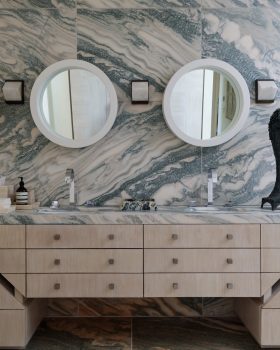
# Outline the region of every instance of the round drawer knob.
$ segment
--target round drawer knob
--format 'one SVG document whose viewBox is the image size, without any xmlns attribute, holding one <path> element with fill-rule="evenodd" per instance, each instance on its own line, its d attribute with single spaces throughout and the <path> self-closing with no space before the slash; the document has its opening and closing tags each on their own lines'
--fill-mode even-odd
<svg viewBox="0 0 280 350">
<path fill-rule="evenodd" d="M 231 234 L 227 234 L 227 240 L 233 240 L 233 235 Z"/>
<path fill-rule="evenodd" d="M 227 264 L 233 264 L 233 259 L 232 258 L 228 258 L 227 260 Z"/>
<path fill-rule="evenodd" d="M 114 240 L 115 236 L 114 234 L 109 234 L 108 236 L 109 240 Z"/>
<path fill-rule="evenodd" d="M 115 287 L 114 283 L 110 283 L 109 285 L 109 289 L 112 290 L 116 289 L 115 288 Z"/>
<path fill-rule="evenodd" d="M 178 283 L 173 283 L 173 285 L 172 285 L 174 290 L 177 290 L 179 287 Z"/>
<path fill-rule="evenodd" d="M 172 260 L 173 264 L 176 264 L 174 265 L 178 264 L 178 259 L 177 258 L 173 258 Z"/>
<path fill-rule="evenodd" d="M 61 239 L 61 235 L 59 234 L 55 234 L 54 236 L 54 240 L 59 241 Z"/>
<path fill-rule="evenodd" d="M 227 289 L 233 289 L 233 284 L 231 283 L 227 283 Z"/>
<path fill-rule="evenodd" d="M 61 264 L 61 260 L 59 259 L 55 259 L 54 262 L 54 264 L 58 266 L 59 265 Z"/>
<path fill-rule="evenodd" d="M 108 261 L 110 265 L 114 265 L 115 261 L 114 259 L 109 259 Z"/>
<path fill-rule="evenodd" d="M 55 291 L 56 290 L 60 290 L 61 286 L 60 283 L 55 283 L 54 286 Z"/>
<path fill-rule="evenodd" d="M 178 234 L 172 234 L 172 240 L 178 240 Z"/>
</svg>

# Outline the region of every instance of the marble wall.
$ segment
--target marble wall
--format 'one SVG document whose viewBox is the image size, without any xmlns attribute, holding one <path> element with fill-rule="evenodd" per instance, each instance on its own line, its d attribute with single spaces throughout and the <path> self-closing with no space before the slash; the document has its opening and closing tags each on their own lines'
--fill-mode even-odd
<svg viewBox="0 0 280 350">
<path fill-rule="evenodd" d="M 229 200 L 241 204 L 260 204 L 260 198 L 271 191 L 275 174 L 273 153 L 268 139 L 267 124 L 271 114 L 278 105 L 268 106 L 254 105 L 254 79 L 259 78 L 273 78 L 279 81 L 280 73 L 280 4 L 277 0 L 61 0 L 0 0 L 0 173 L 6 175 L 9 183 L 16 184 L 20 175 L 24 176 L 27 188 L 35 188 L 37 197 L 44 206 L 54 199 L 67 199 L 67 188 L 64 184 L 65 169 L 70 167 L 75 170 L 79 204 L 92 199 L 98 205 L 120 204 L 120 197 L 155 198 L 162 205 L 176 205 L 185 204 L 192 199 L 205 203 L 207 194 L 207 170 L 212 167 L 218 168 L 219 181 L 215 193 L 215 200 L 217 204 Z M 209 149 L 202 149 L 185 144 L 175 137 L 168 129 L 164 121 L 161 107 L 163 91 L 169 79 L 184 64 L 202 57 L 215 57 L 229 62 L 243 74 L 249 86 L 252 98 L 252 105 L 248 122 L 239 135 L 224 145 Z M 44 68 L 60 59 L 77 58 L 96 64 L 111 78 L 117 90 L 119 101 L 119 113 L 114 127 L 106 137 L 95 145 L 84 149 L 72 150 L 56 146 L 39 133 L 32 120 L 28 103 L 33 82 Z M 211 299 L 195 300 L 176 299 L 168 300 L 127 300 L 117 304 L 113 301 L 82 301 L 70 300 L 51 303 L 50 314 L 88 315 L 110 314 L 129 315 L 219 315 L 221 310 L 232 312 L 230 301 Z M 26 87 L 26 103 L 22 106 L 4 105 L 1 90 L 2 81 L 9 78 L 24 79 Z M 131 105 L 129 93 L 131 79 L 149 79 L 151 87 L 151 100 L 148 106 Z"/>
<path fill-rule="evenodd" d="M 65 169 L 70 167 L 75 170 L 79 204 L 92 199 L 98 205 L 120 204 L 120 198 L 130 196 L 136 198 L 154 197 L 161 205 L 184 204 L 193 199 L 205 203 L 207 193 L 207 171 L 211 166 L 218 169 L 219 181 L 215 193 L 216 204 L 229 200 L 241 204 L 260 204 L 260 198 L 270 192 L 274 179 L 274 161 L 267 131 L 267 123 L 272 112 L 277 106 L 255 106 L 252 99 L 251 113 L 245 129 L 231 141 L 220 147 L 200 149 L 183 143 L 169 131 L 164 121 L 161 108 L 163 91 L 169 79 L 182 65 L 200 57 L 216 57 L 232 64 L 243 74 L 254 98 L 254 79 L 271 77 L 279 81 L 280 69 L 280 49 L 278 44 L 280 37 L 279 1 L 275 0 L 79 0 L 0 0 L 0 89 L 4 79 L 11 78 L 24 78 L 26 85 L 26 103 L 22 106 L 11 106 L 4 104 L 0 90 L 0 173 L 5 174 L 10 184 L 17 184 L 19 174 L 25 177 L 27 187 L 35 188 L 38 199 L 45 205 L 53 199 L 67 200 L 67 187 L 64 183 Z M 76 57 L 96 64 L 111 78 L 117 90 L 119 101 L 119 113 L 113 129 L 103 140 L 88 148 L 77 150 L 67 149 L 54 145 L 38 132 L 31 118 L 28 101 L 33 82 L 43 69 L 58 60 Z M 151 87 L 151 103 L 146 106 L 131 105 L 129 93 L 131 79 L 149 79 Z"/>
</svg>

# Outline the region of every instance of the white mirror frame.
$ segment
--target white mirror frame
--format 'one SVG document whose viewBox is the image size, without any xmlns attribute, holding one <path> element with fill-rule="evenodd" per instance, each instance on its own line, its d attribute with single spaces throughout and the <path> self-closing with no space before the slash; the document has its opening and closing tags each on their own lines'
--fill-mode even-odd
<svg viewBox="0 0 280 350">
<path fill-rule="evenodd" d="M 228 141 L 238 134 L 243 127 L 248 117 L 250 108 L 250 93 L 246 82 L 243 77 L 234 67 L 227 63 L 216 59 L 201 59 L 192 62 L 186 65 L 176 72 L 169 82 L 165 90 L 163 101 L 163 112 L 166 123 L 173 133 L 179 138 L 187 143 L 201 147 L 210 147 L 220 145 Z M 205 140 L 201 140 L 190 137 L 180 130 L 175 123 L 172 115 L 171 106 L 171 96 L 176 83 L 180 80 L 182 76 L 196 69 L 212 69 L 227 76 L 235 91 L 237 104 L 236 111 L 233 121 L 229 130 L 222 135 Z"/>
<path fill-rule="evenodd" d="M 104 137 L 111 129 L 115 121 L 118 111 L 118 101 L 115 89 L 111 81 L 104 72 L 95 66 L 85 61 L 72 59 L 67 60 L 63 60 L 55 63 L 48 67 L 39 75 L 34 84 L 31 92 L 30 105 L 32 116 L 36 125 L 42 134 L 54 143 L 64 147 L 73 148 L 80 148 L 89 146 L 95 143 Z M 59 73 L 68 69 L 83 69 L 97 76 L 104 84 L 110 99 L 110 107 L 106 122 L 102 129 L 97 133 L 91 137 L 84 140 L 72 140 L 64 137 L 58 134 L 50 128 L 43 115 L 42 106 L 43 93 L 50 80 Z"/>
</svg>

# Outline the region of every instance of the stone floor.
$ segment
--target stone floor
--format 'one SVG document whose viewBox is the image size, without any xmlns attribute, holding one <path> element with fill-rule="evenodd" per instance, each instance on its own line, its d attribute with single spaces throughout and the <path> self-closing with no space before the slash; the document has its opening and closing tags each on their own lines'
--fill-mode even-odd
<svg viewBox="0 0 280 350">
<path fill-rule="evenodd" d="M 33 337 L 27 348 L 29 350 L 102 350 L 106 349 L 119 350 L 127 349 L 144 350 L 200 350 L 204 349 L 211 350 L 256 350 L 260 349 L 256 343 L 244 327 L 240 324 L 238 320 L 228 319 L 182 318 L 69 318 L 54 318 L 52 319 L 46 319 L 41 325 Z"/>
</svg>

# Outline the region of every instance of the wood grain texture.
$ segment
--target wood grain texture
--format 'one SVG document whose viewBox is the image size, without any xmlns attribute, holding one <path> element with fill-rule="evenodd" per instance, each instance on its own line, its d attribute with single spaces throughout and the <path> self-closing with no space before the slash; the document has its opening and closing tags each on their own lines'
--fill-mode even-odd
<svg viewBox="0 0 280 350">
<path fill-rule="evenodd" d="M 144 225 L 144 242 L 145 248 L 260 248 L 260 225 L 253 225 L 247 224 L 249 225 Z M 173 235 L 177 235 L 177 239 L 173 239 Z M 232 235 L 231 239 L 228 239 L 228 235 Z"/>
<path fill-rule="evenodd" d="M 26 269 L 25 268 L 25 249 L 0 249 L 0 273 L 25 273 Z"/>
<path fill-rule="evenodd" d="M 261 226 L 261 247 L 264 248 L 280 248 L 280 225 L 278 224 L 264 224 L 262 225 Z"/>
<path fill-rule="evenodd" d="M 27 225 L 27 248 L 143 248 L 143 225 L 81 225 Z M 55 240 L 55 236 L 59 237 L 59 239 Z"/>
<path fill-rule="evenodd" d="M 25 248 L 25 226 L 23 225 L 0 225 L 0 249 L 19 248 Z"/>
<path fill-rule="evenodd" d="M 262 249 L 261 252 L 261 270 L 262 272 L 275 273 L 280 273 L 280 249 Z"/>
<path fill-rule="evenodd" d="M 143 274 L 29 274 L 27 277 L 27 298 L 58 298 L 62 297 L 69 298 L 73 297 L 78 298 L 103 298 L 134 297 L 143 297 Z M 59 284 L 60 289 L 55 289 L 55 285 Z M 114 284 L 114 289 L 110 289 L 110 284 Z"/>
<path fill-rule="evenodd" d="M 26 275 L 24 274 L 2 274 L 23 296 L 26 296 Z"/>
<path fill-rule="evenodd" d="M 176 272 L 220 272 L 224 273 L 231 272 L 260 272 L 260 249 L 145 249 L 144 256 L 144 268 L 146 273 L 161 272 L 165 273 Z"/>
<path fill-rule="evenodd" d="M 239 274 L 231 273 L 226 274 L 218 273 L 220 274 L 214 273 L 209 274 L 205 273 L 198 273 L 194 274 L 188 273 L 175 273 L 171 274 L 146 274 L 144 278 L 144 296 L 147 297 L 260 297 L 260 274 L 254 273 Z M 232 289 L 228 289 L 226 285 L 232 283 Z M 174 284 L 177 284 L 177 288 L 174 290 Z"/>
<path fill-rule="evenodd" d="M 24 306 L 15 298 L 13 294 L 2 285 L 0 283 L 0 309 L 6 309 L 19 310 L 23 310 L 24 308 Z"/>
<path fill-rule="evenodd" d="M 268 290 L 269 289 L 280 279 L 280 273 L 261 273 L 261 294 L 264 295 Z"/>
<path fill-rule="evenodd" d="M 27 252 L 27 273 L 143 273 L 143 249 L 60 249 L 29 249 Z"/>
</svg>

